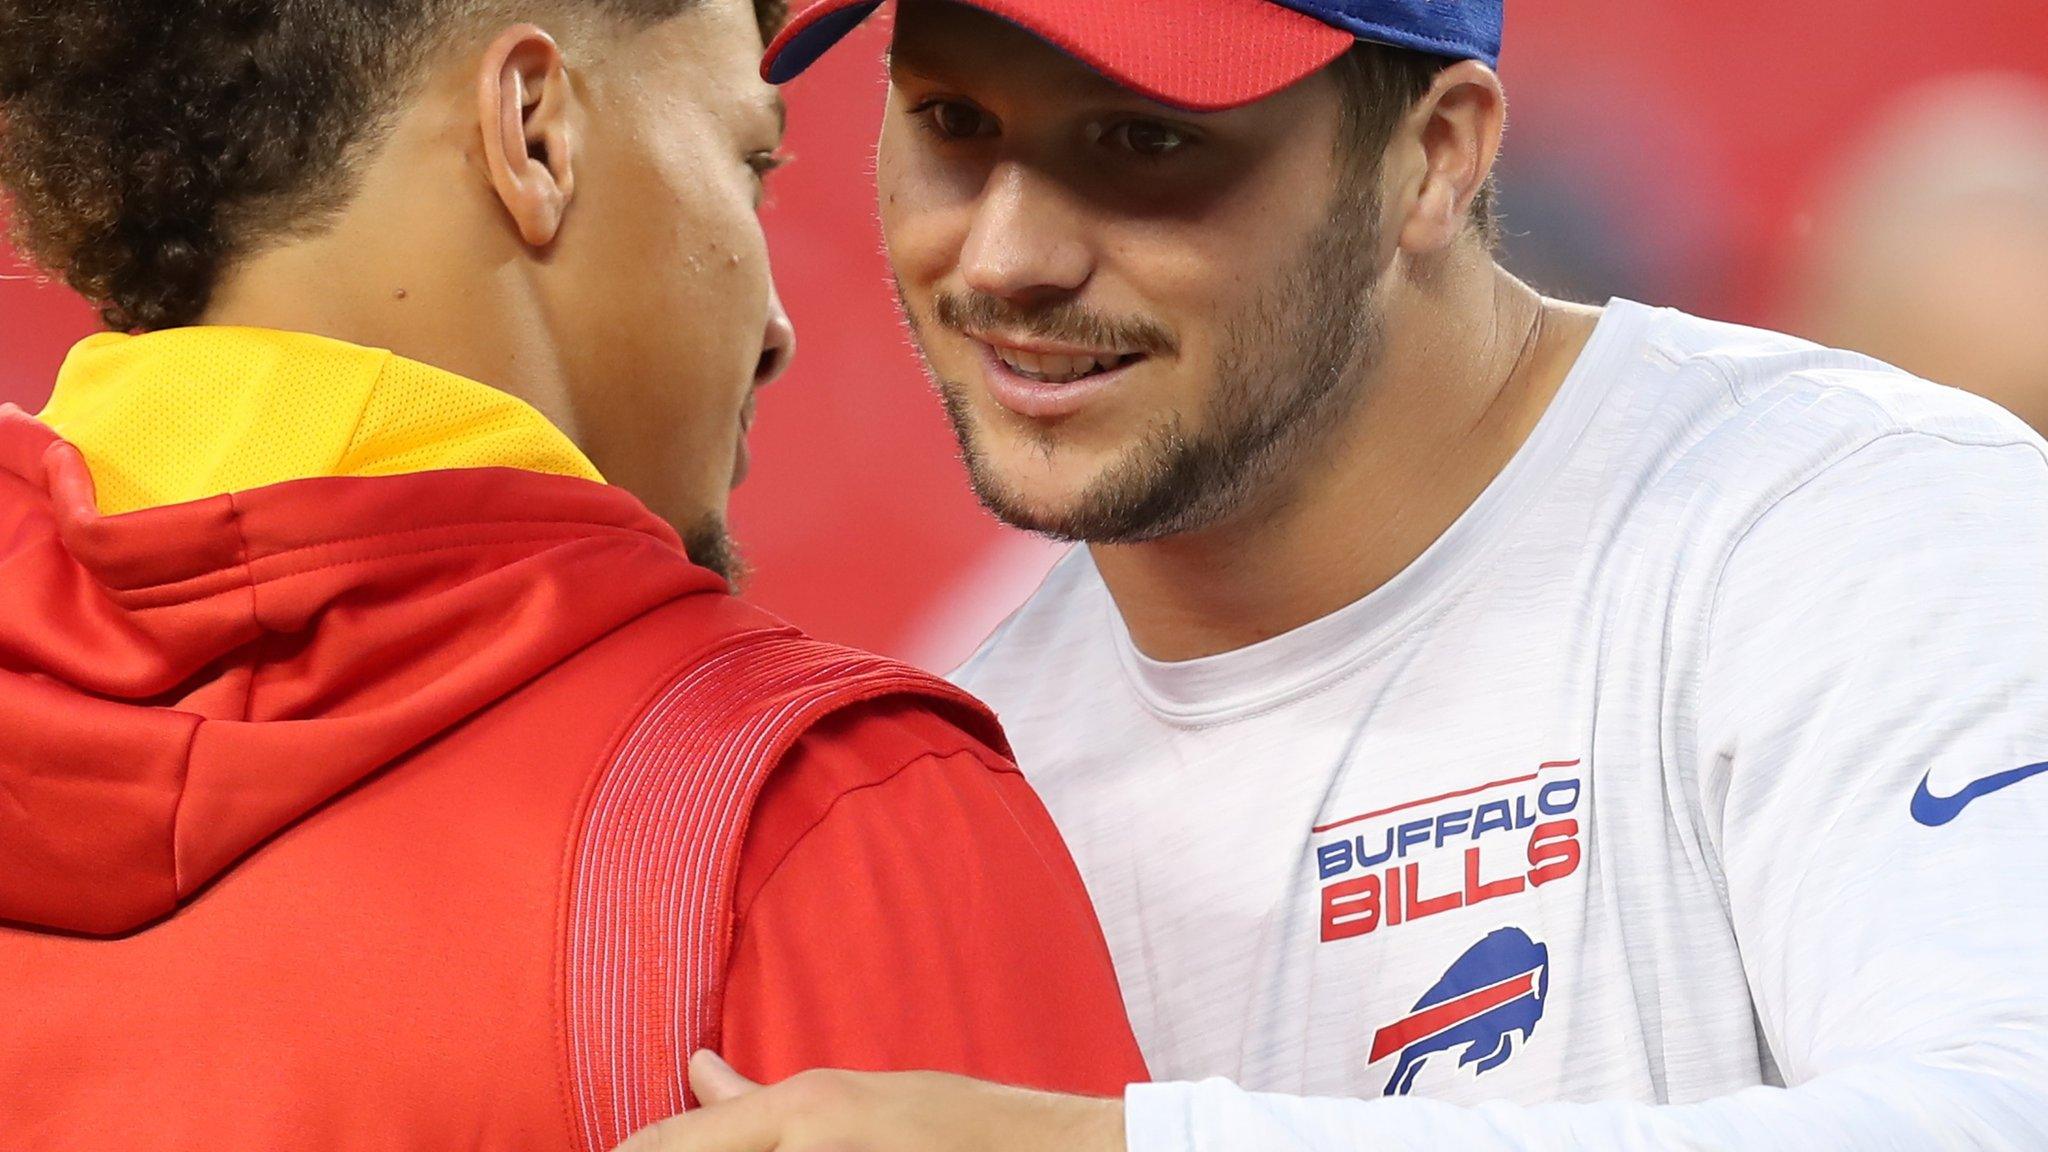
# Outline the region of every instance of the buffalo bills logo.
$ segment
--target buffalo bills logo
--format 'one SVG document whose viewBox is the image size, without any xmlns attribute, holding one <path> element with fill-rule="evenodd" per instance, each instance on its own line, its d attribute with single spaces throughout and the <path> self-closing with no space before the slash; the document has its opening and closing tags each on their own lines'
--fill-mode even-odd
<svg viewBox="0 0 2048 1152">
<path fill-rule="evenodd" d="M 1460 956 L 1441 979 L 1418 1000 L 1409 1016 L 1377 1031 L 1372 1044 L 1371 1062 L 1378 1062 L 1398 1052 L 1400 1057 L 1384 1090 L 1385 1095 L 1407 1095 L 1427 1058 L 1463 1047 L 1458 1066 L 1476 1065 L 1476 1074 L 1486 1073 L 1506 1062 L 1513 1053 L 1517 1037 L 1526 1042 L 1544 1013 L 1549 973 L 1547 948 L 1516 927 L 1495 930 Z"/>
</svg>

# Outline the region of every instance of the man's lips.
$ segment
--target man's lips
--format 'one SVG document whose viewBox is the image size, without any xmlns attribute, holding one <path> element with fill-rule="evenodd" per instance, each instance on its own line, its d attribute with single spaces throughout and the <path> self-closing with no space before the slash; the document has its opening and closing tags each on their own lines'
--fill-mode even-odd
<svg viewBox="0 0 2048 1152">
<path fill-rule="evenodd" d="M 1006 409 L 1032 420 L 1053 420 L 1072 415 L 1097 396 L 1123 381 L 1130 369 L 1148 358 L 1145 354 L 1036 341 L 1016 341 L 970 335 L 983 360 L 984 378 L 992 398 Z"/>
</svg>

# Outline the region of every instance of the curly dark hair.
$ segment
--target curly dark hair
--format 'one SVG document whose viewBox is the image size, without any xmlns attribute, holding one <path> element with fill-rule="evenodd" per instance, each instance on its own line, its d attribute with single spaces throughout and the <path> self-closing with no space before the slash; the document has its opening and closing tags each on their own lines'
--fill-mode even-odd
<svg viewBox="0 0 2048 1152">
<path fill-rule="evenodd" d="M 392 94 L 460 22 L 495 14 L 494 0 L 0 0 L 0 185 L 12 197 L 14 239 L 24 252 L 102 308 L 104 322 L 116 330 L 151 330 L 191 323 L 204 312 L 224 263 L 250 244 L 320 229 L 352 194 L 347 168 L 358 145 L 384 128 Z M 553 0 L 564 7 L 580 3 L 648 23 L 683 11 L 697 0 Z M 765 35 L 780 26 L 786 0 L 754 0 Z"/>
</svg>

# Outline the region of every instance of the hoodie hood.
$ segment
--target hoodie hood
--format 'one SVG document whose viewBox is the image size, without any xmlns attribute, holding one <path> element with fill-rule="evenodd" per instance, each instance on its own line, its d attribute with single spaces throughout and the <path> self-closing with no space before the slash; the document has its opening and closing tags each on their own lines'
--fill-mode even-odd
<svg viewBox="0 0 2048 1152">
<path fill-rule="evenodd" d="M 43 422 L 0 406 L 0 920 L 80 934 L 124 934 L 164 916 L 277 832 L 634 617 L 686 594 L 724 591 L 720 578 L 689 563 L 673 531 L 623 491 L 572 477 L 490 466 L 381 477 L 314 477 L 114 516 L 101 514 L 86 457 Z"/>
<path fill-rule="evenodd" d="M 40 420 L 79 449 L 93 470 L 98 508 L 110 516 L 311 477 L 393 475 L 476 467 L 499 467 L 604 482 L 587 458 L 537 411 L 508 393 L 391 352 L 297 332 L 212 326 L 165 330 L 138 336 L 107 332 L 84 339 L 68 354 Z"/>
</svg>

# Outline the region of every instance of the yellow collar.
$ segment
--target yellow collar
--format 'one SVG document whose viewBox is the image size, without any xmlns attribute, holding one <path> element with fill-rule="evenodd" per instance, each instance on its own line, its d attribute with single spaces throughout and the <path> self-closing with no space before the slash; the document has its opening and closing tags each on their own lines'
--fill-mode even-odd
<svg viewBox="0 0 2048 1152">
<path fill-rule="evenodd" d="M 384 476 L 446 469 L 505 467 L 603 482 L 595 467 L 563 434 L 526 403 L 482 384 L 390 353 L 305 334 L 249 328 L 194 327 L 133 336 L 108 333 L 87 338 L 70 351 L 41 419 L 81 451 L 94 475 L 101 512 L 112 515 L 320 476 Z"/>
</svg>

